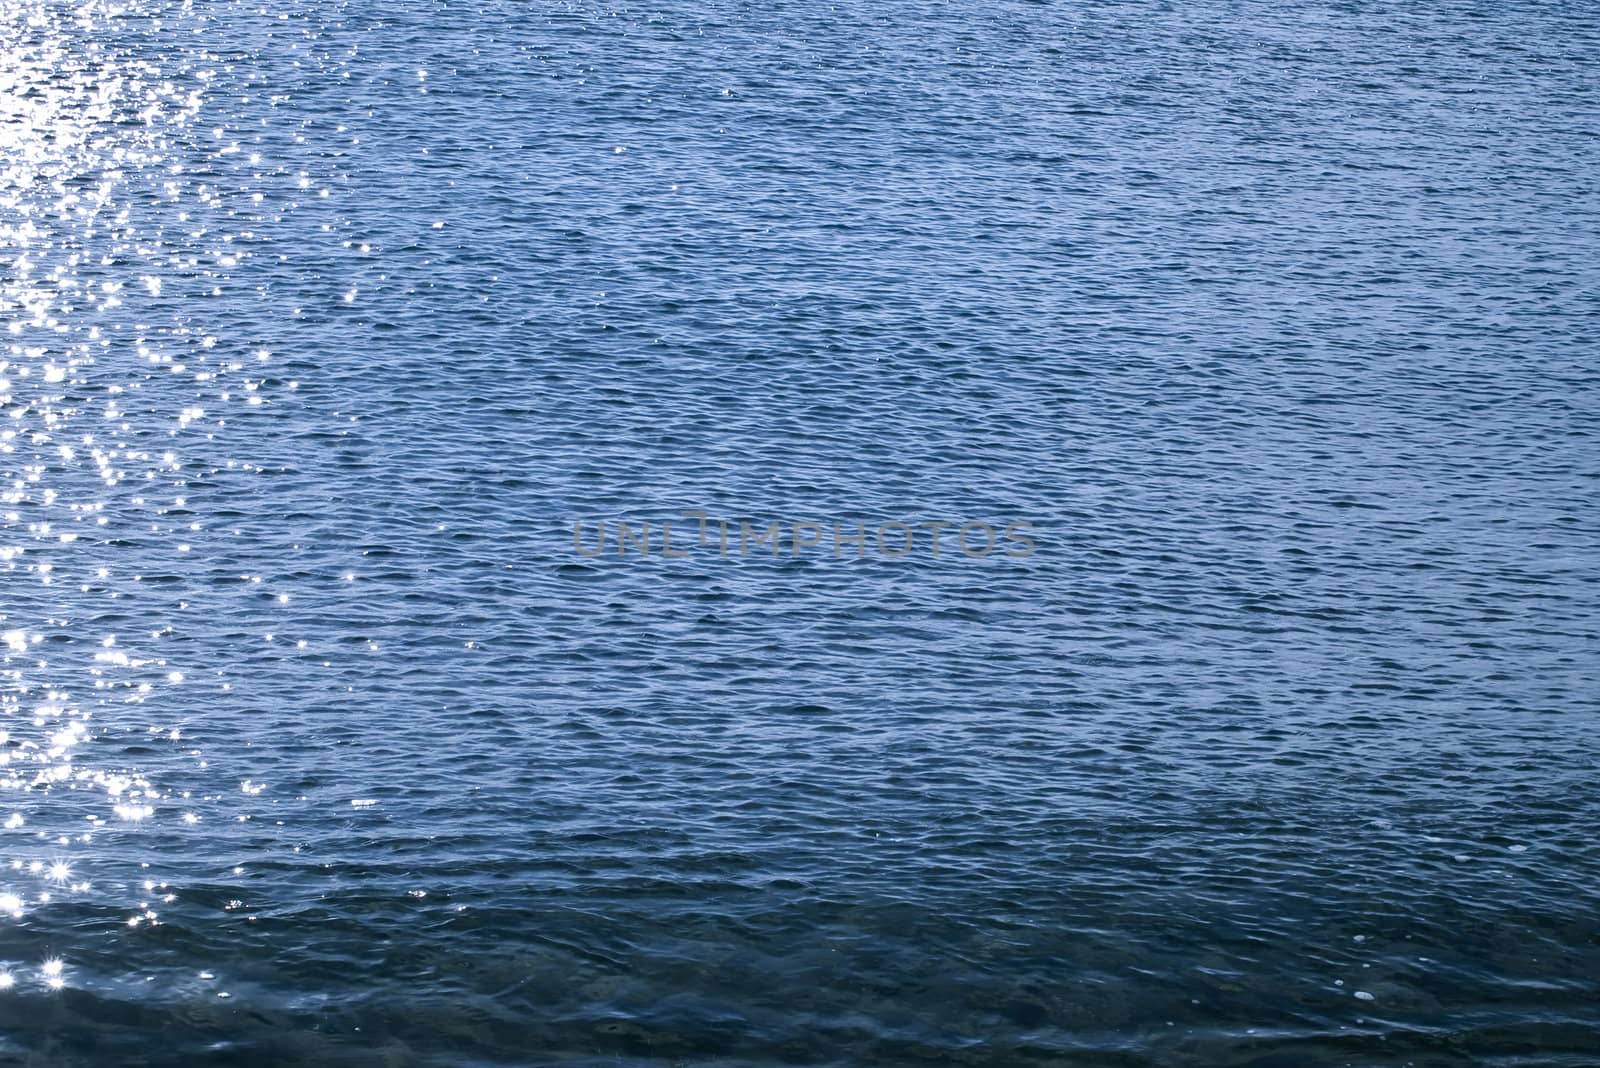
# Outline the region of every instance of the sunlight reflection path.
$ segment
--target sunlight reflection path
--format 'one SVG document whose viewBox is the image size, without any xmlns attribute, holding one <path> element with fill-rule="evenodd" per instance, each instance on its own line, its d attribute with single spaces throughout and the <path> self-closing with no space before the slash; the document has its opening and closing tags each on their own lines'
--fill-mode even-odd
<svg viewBox="0 0 1600 1068">
<path fill-rule="evenodd" d="M 208 92 L 227 64 L 198 45 L 179 50 L 169 44 L 220 16 L 166 1 L 67 4 L 0 0 L 0 378 L 0 822 L 0 911 L 48 943 L 47 909 L 68 900 L 135 930 L 158 925 L 172 889 L 148 871 L 159 857 L 140 835 L 195 833 L 207 818 L 242 820 L 266 784 L 248 782 L 236 790 L 212 783 L 203 754 L 185 737 L 185 721 L 205 698 L 232 688 L 224 667 L 186 659 L 180 638 L 200 626 L 184 594 L 211 526 L 191 491 L 191 482 L 253 472 L 221 451 L 228 419 L 276 399 L 267 372 L 275 354 L 205 304 L 238 280 L 257 230 L 293 211 L 317 179 L 268 158 L 260 135 L 208 110 Z M 70 961 L 23 952 L 10 940 L 0 944 L 0 989 L 73 985 Z M 258 586 L 263 576 L 244 575 L 239 585 Z"/>
</svg>

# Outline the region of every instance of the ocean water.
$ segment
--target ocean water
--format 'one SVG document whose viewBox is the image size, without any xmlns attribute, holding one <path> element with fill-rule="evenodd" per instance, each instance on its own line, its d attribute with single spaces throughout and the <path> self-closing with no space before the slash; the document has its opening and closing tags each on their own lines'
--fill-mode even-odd
<svg viewBox="0 0 1600 1068">
<path fill-rule="evenodd" d="M 1555 0 L 874 3 L 0 0 L 0 1063 L 24 1065 L 1134 1066 L 1593 1065 L 1600 1062 L 1600 783 L 1596 774 L 1600 612 L 1600 20 Z"/>
</svg>

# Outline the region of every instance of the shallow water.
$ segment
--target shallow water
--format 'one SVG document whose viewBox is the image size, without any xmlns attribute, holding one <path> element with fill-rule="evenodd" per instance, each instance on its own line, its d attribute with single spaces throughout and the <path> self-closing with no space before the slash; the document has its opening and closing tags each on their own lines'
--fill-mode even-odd
<svg viewBox="0 0 1600 1068">
<path fill-rule="evenodd" d="M 0 0 L 0 713 L 6 732 L 0 782 L 0 1062 L 24 1064 L 585 1065 L 1591 1065 L 1600 1059 L 1600 792 L 1596 788 L 1597 379 L 1599 24 L 1563 4 L 1194 3 L 767 5 Z M 989 523 L 995 549 L 962 553 L 958 525 Z M 617 524 L 656 540 L 617 555 Z"/>
</svg>

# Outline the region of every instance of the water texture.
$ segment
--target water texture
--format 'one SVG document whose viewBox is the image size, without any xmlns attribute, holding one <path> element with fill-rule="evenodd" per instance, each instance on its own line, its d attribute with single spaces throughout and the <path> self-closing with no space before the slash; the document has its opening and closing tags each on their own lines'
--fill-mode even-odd
<svg viewBox="0 0 1600 1068">
<path fill-rule="evenodd" d="M 1138 1066 L 1600 1064 L 1600 795 L 1596 775 L 1600 463 L 1600 23 L 1581 5 L 1552 2 L 823 3 L 0 0 L 0 1063 L 21 1065 Z M 960 524 L 989 524 L 994 550 L 961 552 Z"/>
</svg>

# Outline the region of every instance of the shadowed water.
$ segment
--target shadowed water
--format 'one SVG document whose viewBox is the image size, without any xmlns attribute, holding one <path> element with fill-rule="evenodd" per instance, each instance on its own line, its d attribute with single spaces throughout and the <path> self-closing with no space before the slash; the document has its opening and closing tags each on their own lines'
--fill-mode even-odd
<svg viewBox="0 0 1600 1068">
<path fill-rule="evenodd" d="M 1596 792 L 1600 211 L 1600 23 L 1567 3 L 1198 3 L 572 4 L 0 0 L 0 1063 L 67 1065 L 1412 1065 L 1589 1066 L 1600 1060 L 1600 792 Z M 957 525 L 1030 523 L 1033 552 L 959 552 Z M 616 530 L 667 521 L 681 558 L 617 549 Z M 953 523 L 904 557 L 877 550 L 881 523 Z M 738 539 L 778 521 L 779 552 Z M 795 523 L 817 523 L 821 544 L 796 549 Z"/>
</svg>

